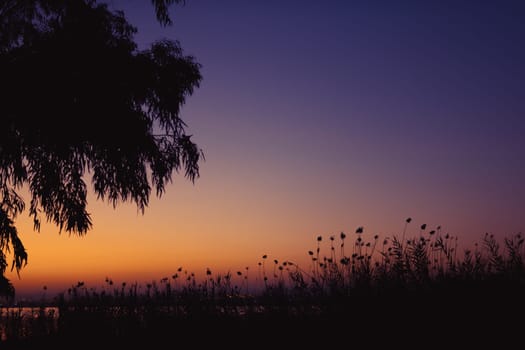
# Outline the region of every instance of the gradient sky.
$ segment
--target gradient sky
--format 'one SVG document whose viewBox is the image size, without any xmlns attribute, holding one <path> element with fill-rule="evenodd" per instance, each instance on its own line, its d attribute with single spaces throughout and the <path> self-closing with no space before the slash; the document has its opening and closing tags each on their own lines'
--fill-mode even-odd
<svg viewBox="0 0 525 350">
<path fill-rule="evenodd" d="M 106 275 L 118 282 L 149 281 L 171 276 L 180 265 L 199 275 L 209 266 L 213 272 L 238 271 L 248 266 L 255 271 L 263 253 L 277 260 L 307 261 L 307 251 L 316 247 L 316 235 L 353 234 L 357 226 L 365 226 L 365 235 L 386 237 L 401 233 L 406 217 L 414 218 L 408 232 L 416 234 L 421 223 L 433 228 L 438 225 L 467 245 L 479 240 L 486 231 L 501 237 L 525 231 L 525 21 L 524 1 L 402 1 L 188 0 L 186 6 L 172 8 L 174 26 L 163 28 L 156 21 L 149 1 L 110 1 L 113 8 L 123 9 L 131 23 L 138 27 L 137 41 L 142 48 L 160 38 L 179 40 L 186 54 L 193 55 L 202 66 L 203 82 L 183 108 L 182 117 L 205 155 L 200 178 L 193 184 L 178 174 L 162 199 L 154 198 L 143 216 L 130 203 L 116 208 L 91 198 L 90 206 L 95 228 L 83 237 L 59 235 L 56 226 L 44 225 L 40 233 L 35 233 L 26 214 L 17 221 L 30 260 L 18 278 L 15 273 L 8 274 L 21 296 L 48 285 L 49 291 L 62 290 L 82 280 L 92 285 L 102 284 Z"/>
</svg>

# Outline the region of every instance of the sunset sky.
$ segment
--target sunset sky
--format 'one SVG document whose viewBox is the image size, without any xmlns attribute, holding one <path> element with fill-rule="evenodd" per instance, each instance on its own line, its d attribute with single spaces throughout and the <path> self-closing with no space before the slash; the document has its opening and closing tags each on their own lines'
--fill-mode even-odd
<svg viewBox="0 0 525 350">
<path fill-rule="evenodd" d="M 479 240 L 486 231 L 502 238 L 525 230 L 525 3 L 521 1 L 484 1 L 188 0 L 185 6 L 172 8 L 173 26 L 162 28 L 156 20 L 149 0 L 113 0 L 110 7 L 123 10 L 131 23 L 139 28 L 136 38 L 141 48 L 160 38 L 179 40 L 184 51 L 202 64 L 203 83 L 188 100 L 181 113 L 195 142 L 203 149 L 206 159 L 201 165 L 201 176 L 194 184 L 178 174 L 162 199 L 153 198 L 143 216 L 133 204 L 122 204 L 115 209 L 92 196 L 89 207 L 95 228 L 83 237 L 60 235 L 54 225 L 44 225 L 39 233 L 34 232 L 26 211 L 16 223 L 29 255 L 28 264 L 17 277 L 15 272 L 7 273 L 21 297 L 48 286 L 48 293 L 64 290 L 78 281 L 100 286 L 108 276 L 117 282 L 149 281 L 172 276 L 179 266 L 202 276 L 208 266 L 214 273 L 235 272 L 249 266 L 255 275 L 263 253 L 271 258 L 307 264 L 307 251 L 316 248 L 316 236 L 330 237 L 343 231 L 352 236 L 358 226 L 364 226 L 366 240 L 375 234 L 384 237 L 401 234 L 406 217 L 413 217 L 408 234 L 416 234 L 425 222 L 431 230 L 438 225 L 467 245 Z"/>
</svg>

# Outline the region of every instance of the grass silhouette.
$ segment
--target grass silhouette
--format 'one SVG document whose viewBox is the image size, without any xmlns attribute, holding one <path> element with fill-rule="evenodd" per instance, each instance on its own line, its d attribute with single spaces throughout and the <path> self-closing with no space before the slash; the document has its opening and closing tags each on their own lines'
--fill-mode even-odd
<svg viewBox="0 0 525 350">
<path fill-rule="evenodd" d="M 500 345 L 514 331 L 518 334 L 522 323 L 513 321 L 509 313 L 523 318 L 525 289 L 524 239 L 521 233 L 505 238 L 500 243 L 493 235 L 487 234 L 470 249 L 459 251 L 457 237 L 442 233 L 440 227 L 430 231 L 423 224 L 415 237 L 407 237 L 407 226 L 412 220 L 407 218 L 401 237 L 381 238 L 377 235 L 368 238 L 363 227 L 359 227 L 351 237 L 343 232 L 336 236 L 318 237 L 315 251 L 307 251 L 311 265 L 301 266 L 294 262 L 273 260 L 263 254 L 257 274 L 251 273 L 248 267 L 235 273 L 215 274 L 208 268 L 204 279 L 198 281 L 196 274 L 179 267 L 173 275 L 145 285 L 121 283 L 117 285 L 108 277 L 102 289 L 92 288 L 80 281 L 45 304 L 32 305 L 29 312 L 20 306 L 3 312 L 0 321 L 1 345 L 26 348 L 33 344 L 68 345 L 115 341 L 115 345 L 146 343 L 176 335 L 182 337 L 198 328 L 207 334 L 201 341 L 208 341 L 232 331 L 255 337 L 268 333 L 298 342 L 294 334 L 313 335 L 338 329 L 358 335 L 372 327 L 396 338 L 403 332 L 426 334 L 431 330 L 443 332 L 438 338 L 465 336 L 473 329 L 472 337 L 481 334 L 495 335 L 500 328 L 507 336 L 497 340 Z M 328 244 L 327 251 L 323 248 L 323 242 Z"/>
</svg>

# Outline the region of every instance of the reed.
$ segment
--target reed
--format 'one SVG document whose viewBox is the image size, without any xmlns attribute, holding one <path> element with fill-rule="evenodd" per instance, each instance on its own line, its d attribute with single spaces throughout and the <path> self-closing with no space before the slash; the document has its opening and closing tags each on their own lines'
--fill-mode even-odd
<svg viewBox="0 0 525 350">
<path fill-rule="evenodd" d="M 179 267 L 173 275 L 144 285 L 123 282 L 117 285 L 108 277 L 101 288 L 87 286 L 83 281 L 79 281 L 63 292 L 32 305 L 29 313 L 24 306 L 1 308 L 0 323 L 1 342 L 6 342 L 46 336 L 81 339 L 89 334 L 119 339 L 139 334 L 147 334 L 149 338 L 158 334 L 166 334 L 199 322 L 217 322 L 223 325 L 235 322 L 253 322 L 264 320 L 281 324 L 298 322 L 304 326 L 304 320 L 350 320 L 357 317 L 375 319 L 405 312 L 413 312 L 426 321 L 445 317 L 453 321 L 460 309 L 467 310 L 464 315 L 479 315 L 484 309 L 493 312 L 502 306 L 524 311 L 522 294 L 525 290 L 524 239 L 521 234 L 512 235 L 500 242 L 491 234 L 484 235 L 480 243 L 458 253 L 458 237 L 441 233 L 441 226 L 432 231 L 422 224 L 416 235 L 410 236 L 408 226 L 412 220 L 407 218 L 401 235 L 382 238 L 377 235 L 369 235 L 363 227 L 358 227 L 353 235 L 341 233 L 324 240 L 321 235 L 317 236 L 315 249 L 304 253 L 310 258 L 310 265 L 303 267 L 292 261 L 272 259 L 266 253 L 258 264 L 259 270 L 254 280 L 249 268 L 232 273 L 216 274 L 209 267 L 204 273 L 204 278 L 198 279 L 197 274 Z M 484 304 L 473 304 L 474 298 L 482 298 Z M 345 249 L 350 242 L 352 249 Z"/>
</svg>

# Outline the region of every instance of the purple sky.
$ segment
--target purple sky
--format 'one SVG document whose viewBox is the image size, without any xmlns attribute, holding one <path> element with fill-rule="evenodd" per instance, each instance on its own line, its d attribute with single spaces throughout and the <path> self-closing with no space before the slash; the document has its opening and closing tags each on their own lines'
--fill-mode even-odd
<svg viewBox="0 0 525 350">
<path fill-rule="evenodd" d="M 162 37 L 179 40 L 187 53 L 195 56 L 203 66 L 203 85 L 188 102 L 183 115 L 212 164 L 203 168 L 203 177 L 214 176 L 214 167 L 231 166 L 233 171 L 254 178 L 270 173 L 279 181 L 303 181 L 304 186 L 326 188 L 328 198 L 338 198 L 338 194 L 364 196 L 363 201 L 379 216 L 420 216 L 464 229 L 471 225 L 489 231 L 524 229 L 525 169 L 525 70 L 525 5 L 520 1 L 442 1 L 428 2 L 414 1 L 276 1 L 208 1 L 190 0 L 185 7 L 173 8 L 174 26 L 163 29 L 155 22 L 152 9 L 142 1 L 127 1 L 123 9 L 139 30 L 137 38 L 142 45 Z"/>
<path fill-rule="evenodd" d="M 478 231 L 520 230 L 524 229 L 525 169 L 525 70 L 525 43 L 524 4 L 520 1 L 443 1 L 429 2 L 413 1 L 274 1 L 208 1 L 190 0 L 185 7 L 173 7 L 174 26 L 163 29 L 155 22 L 152 9 L 145 1 L 112 2 L 122 8 L 139 30 L 137 38 L 141 46 L 161 37 L 180 40 L 182 47 L 203 65 L 203 85 L 187 103 L 183 116 L 209 159 L 209 166 L 203 166 L 203 177 L 217 176 L 213 167 L 227 167 L 255 185 L 259 176 L 271 176 L 276 181 L 300 181 L 305 188 L 315 187 L 326 189 L 325 198 L 338 206 L 342 202 L 359 199 L 379 217 L 394 215 L 401 221 L 407 216 L 420 216 L 465 230 L 473 224 Z"/>
</svg>

